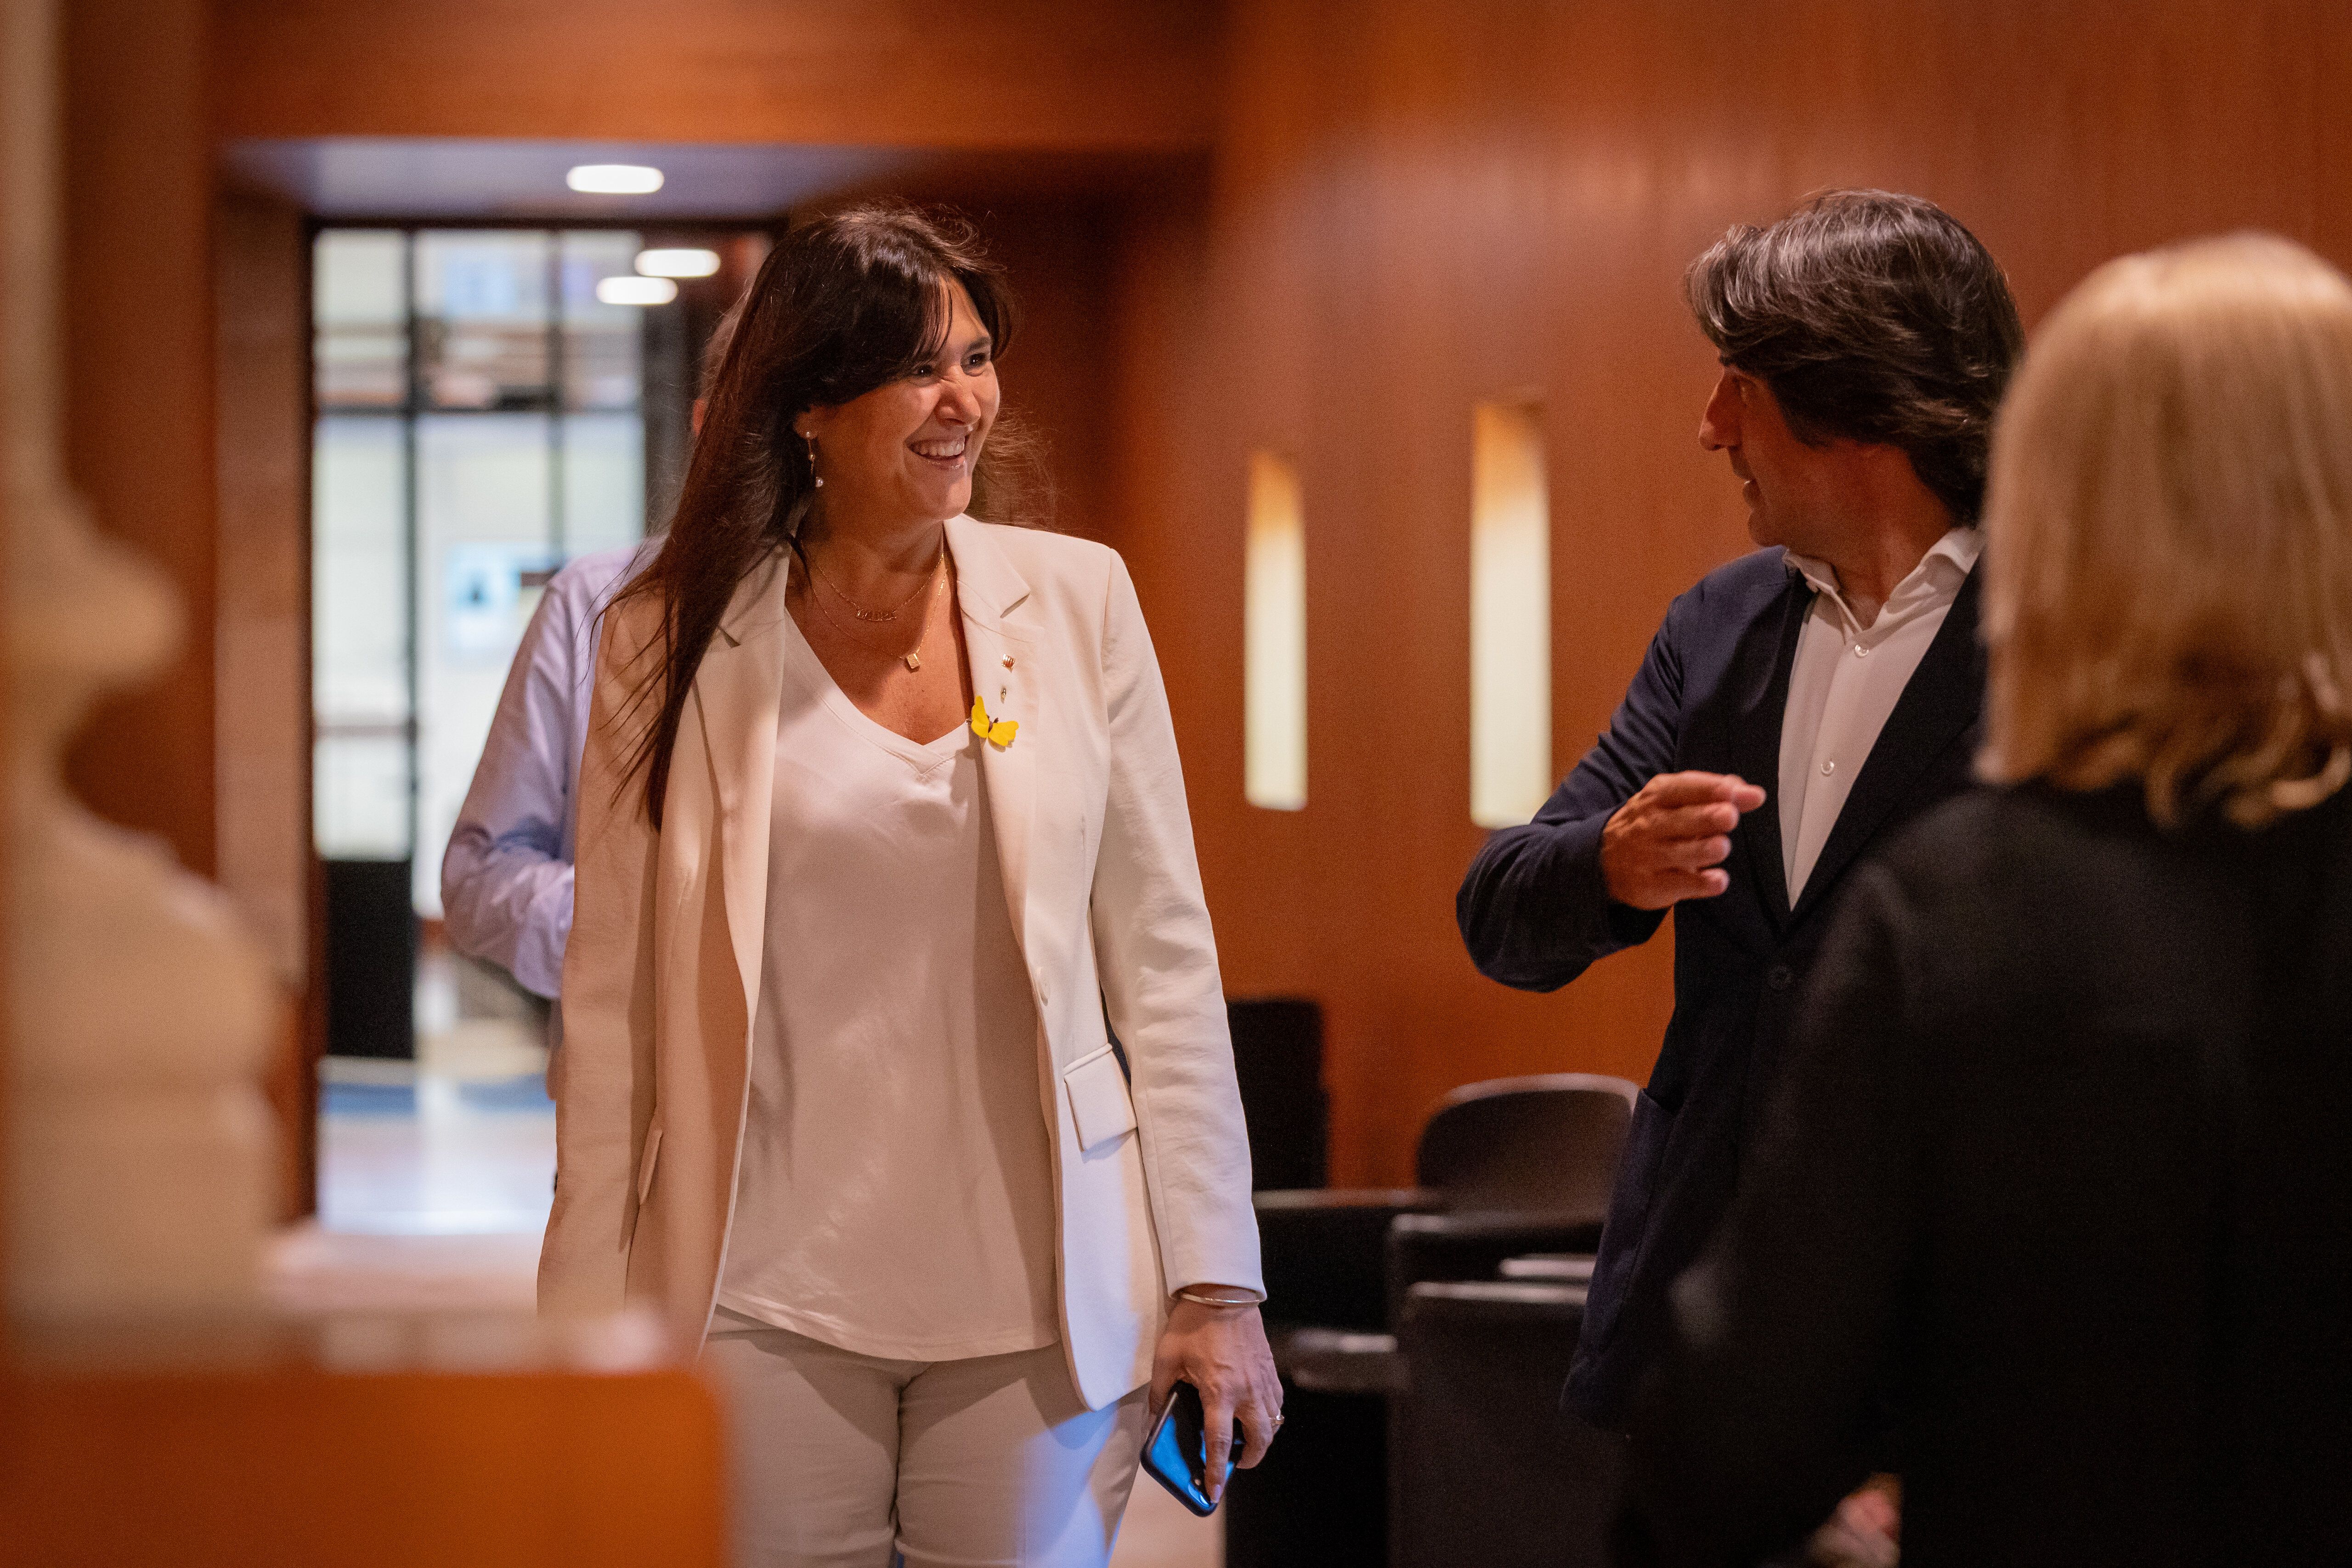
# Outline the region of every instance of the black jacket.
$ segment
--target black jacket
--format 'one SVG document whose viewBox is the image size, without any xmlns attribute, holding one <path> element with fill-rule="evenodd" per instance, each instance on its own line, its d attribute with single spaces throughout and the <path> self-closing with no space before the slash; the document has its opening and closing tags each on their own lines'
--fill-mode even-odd
<svg viewBox="0 0 2352 1568">
<path fill-rule="evenodd" d="M 1675 1293 L 1685 1333 L 1637 1429 L 1638 1486 L 1669 1560 L 1743 1563 L 1804 1532 L 1861 1476 L 1879 1412 L 1892 1402 L 1903 1474 L 1905 1568 L 2339 1564 L 2352 1561 L 2352 799 L 2344 795 L 2252 835 L 2216 825 L 2165 835 L 2149 826 L 2136 788 L 2082 797 L 2028 788 L 1983 792 L 1943 808 L 1856 871 L 1796 1021 L 1780 1081 L 1727 1226 Z"/>
<path fill-rule="evenodd" d="M 1675 906 L 1675 1006 L 1655 1068 L 1639 1101 L 1612 1198 L 1566 1403 L 1601 1426 L 1622 1426 L 1636 1383 L 1665 1341 L 1667 1289 L 1720 1221 L 1733 1193 L 1742 1147 L 1778 1051 L 1797 985 L 1811 965 L 1829 907 L 1860 851 L 1969 784 L 1983 686 L 1983 655 L 1977 637 L 1978 574 L 1972 573 L 1883 730 L 1793 910 L 1787 900 L 1777 798 L 1747 815 L 1733 837 L 1726 894 Z M 1572 981 L 1597 959 L 1650 938 L 1663 917 L 1612 903 L 1604 889 L 1598 855 L 1604 821 L 1654 774 L 1688 770 L 1737 773 L 1776 795 L 1782 717 L 1799 635 L 1814 594 L 1777 548 L 1748 555 L 1711 574 L 1673 604 L 1609 729 L 1528 826 L 1494 833 L 1473 863 L 1457 898 L 1457 921 L 1480 972 L 1517 987 L 1548 992 Z"/>
</svg>

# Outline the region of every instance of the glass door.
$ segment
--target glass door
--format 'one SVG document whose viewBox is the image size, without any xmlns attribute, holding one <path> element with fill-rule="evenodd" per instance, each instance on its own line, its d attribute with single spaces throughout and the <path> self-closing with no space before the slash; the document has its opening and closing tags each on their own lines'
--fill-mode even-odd
<svg viewBox="0 0 2352 1568">
<path fill-rule="evenodd" d="M 324 228 L 314 237 L 313 656 L 315 841 L 326 884 L 327 1059 L 321 1070 L 320 1221 L 332 1230 L 527 1230 L 544 1221 L 552 1158 L 552 1114 L 542 1089 L 546 1005 L 494 968 L 457 956 L 439 940 L 439 862 L 470 783 L 520 637 L 550 576 L 569 559 L 641 540 L 658 503 L 649 493 L 679 468 L 688 422 L 689 329 L 712 321 L 743 275 L 711 279 L 698 294 L 642 306 L 600 299 L 600 283 L 634 277 L 646 236 L 623 228 Z M 661 290 L 605 289 L 626 299 Z M 754 236 L 721 237 L 731 251 Z"/>
</svg>

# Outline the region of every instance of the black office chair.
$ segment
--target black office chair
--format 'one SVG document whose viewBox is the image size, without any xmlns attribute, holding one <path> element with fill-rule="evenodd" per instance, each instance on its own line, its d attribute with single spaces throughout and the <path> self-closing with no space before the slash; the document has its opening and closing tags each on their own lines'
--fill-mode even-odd
<svg viewBox="0 0 2352 1568">
<path fill-rule="evenodd" d="M 1635 1087 L 1622 1079 L 1589 1074 L 1550 1074 L 1488 1080 L 1462 1087 L 1445 1095 L 1424 1125 L 1416 1151 L 1416 1186 L 1405 1189 L 1293 1189 L 1255 1193 L 1269 1298 L 1267 1319 L 1295 1330 L 1313 1328 L 1357 1333 L 1388 1331 L 1404 1287 L 1418 1279 L 1489 1278 L 1503 1259 L 1528 1253 L 1589 1251 L 1596 1244 L 1631 1117 Z"/>
<path fill-rule="evenodd" d="M 1637 1090 L 1623 1079 L 1593 1074 L 1559 1073 L 1490 1079 L 1464 1086 L 1447 1093 L 1423 1127 L 1415 1153 L 1417 1184 L 1445 1194 L 1448 1208 L 1461 1211 L 1509 1211 L 1584 1216 L 1596 1226 L 1604 1215 Z"/>
<path fill-rule="evenodd" d="M 1581 1323 L 1591 1259 L 1554 1256 L 1507 1260 L 1499 1279 L 1422 1282 L 1410 1286 L 1400 1319 L 1400 1339 L 1411 1387 L 1396 1399 L 1391 1526 L 1395 1568 L 1608 1568 L 1610 1528 L 1624 1461 L 1623 1440 L 1562 1417 L 1558 1403 Z"/>
<path fill-rule="evenodd" d="M 1588 1252 L 1596 1244 L 1637 1091 L 1626 1080 L 1595 1075 L 1553 1074 L 1477 1082 L 1449 1092 L 1424 1125 L 1417 1148 L 1414 1189 L 1298 1189 L 1255 1194 L 1267 1288 L 1269 1333 L 1286 1389 L 1285 1434 L 1264 1466 L 1237 1477 L 1225 1509 L 1227 1568 L 1323 1561 L 1377 1563 L 1388 1561 L 1387 1401 L 1407 1386 L 1395 1331 L 1415 1282 L 1490 1279 L 1506 1259 L 1526 1255 Z"/>
<path fill-rule="evenodd" d="M 1420 1188 L 1444 1195 L 1441 1204 L 1396 1217 L 1389 1228 L 1385 1266 L 1387 1321 L 1397 1323 L 1405 1291 L 1415 1282 L 1491 1279 L 1506 1258 L 1538 1252 L 1582 1253 L 1597 1247 L 1637 1090 L 1624 1079 L 1590 1074 L 1550 1074 L 1487 1080 L 1449 1092 L 1424 1127 L 1415 1158 Z"/>
</svg>

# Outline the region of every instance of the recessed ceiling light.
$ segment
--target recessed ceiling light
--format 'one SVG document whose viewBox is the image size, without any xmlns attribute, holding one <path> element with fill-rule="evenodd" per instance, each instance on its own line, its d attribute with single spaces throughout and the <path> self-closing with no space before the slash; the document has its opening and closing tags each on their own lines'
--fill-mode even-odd
<svg viewBox="0 0 2352 1568">
<path fill-rule="evenodd" d="M 660 170 L 648 166 L 620 164 L 587 164 L 572 167 L 567 173 L 566 184 L 572 190 L 584 193 L 630 195 L 647 194 L 660 189 L 665 182 Z"/>
<path fill-rule="evenodd" d="M 677 295 L 677 283 L 667 278 L 629 276 L 605 277 L 596 284 L 595 294 L 600 302 L 611 305 L 639 306 L 656 306 L 670 303 Z"/>
<path fill-rule="evenodd" d="M 716 251 L 698 247 L 677 247 L 673 248 L 649 248 L 637 253 L 634 263 L 635 271 L 643 276 L 667 279 L 709 277 L 718 272 L 721 258 Z"/>
</svg>

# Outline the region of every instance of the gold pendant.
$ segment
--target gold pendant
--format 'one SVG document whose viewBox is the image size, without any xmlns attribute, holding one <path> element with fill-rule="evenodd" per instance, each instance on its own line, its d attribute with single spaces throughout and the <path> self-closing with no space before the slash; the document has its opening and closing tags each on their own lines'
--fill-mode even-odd
<svg viewBox="0 0 2352 1568">
<path fill-rule="evenodd" d="M 919 650 L 913 650 L 902 656 L 907 668 L 911 671 L 919 671 L 920 668 Z"/>
</svg>

